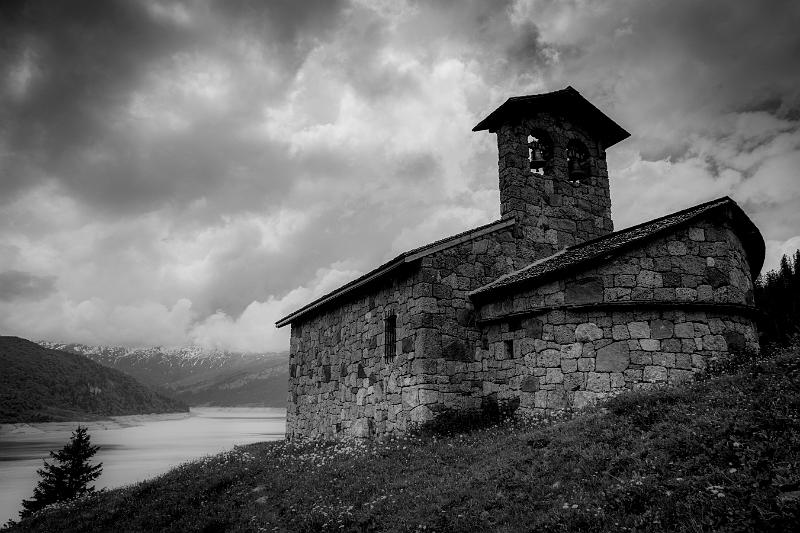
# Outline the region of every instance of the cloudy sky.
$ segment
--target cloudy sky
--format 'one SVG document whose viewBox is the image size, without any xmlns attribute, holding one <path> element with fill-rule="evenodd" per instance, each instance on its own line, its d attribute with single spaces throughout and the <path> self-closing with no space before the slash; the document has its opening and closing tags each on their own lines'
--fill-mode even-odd
<svg viewBox="0 0 800 533">
<path fill-rule="evenodd" d="M 161 345 L 195 344 L 237 350 L 286 350 L 288 331 L 273 327 L 274 320 L 403 251 L 499 217 L 495 136 L 469 130 L 508 96 L 541 92 L 572 85 L 633 134 L 609 153 L 614 220 L 618 229 L 723 195 L 731 195 L 760 226 L 768 247 L 767 267 L 774 267 L 781 253 L 800 247 L 800 8 L 797 1 L 648 0 L 370 1 L 13 1 L 0 2 L 0 334 L 94 344 Z"/>
</svg>

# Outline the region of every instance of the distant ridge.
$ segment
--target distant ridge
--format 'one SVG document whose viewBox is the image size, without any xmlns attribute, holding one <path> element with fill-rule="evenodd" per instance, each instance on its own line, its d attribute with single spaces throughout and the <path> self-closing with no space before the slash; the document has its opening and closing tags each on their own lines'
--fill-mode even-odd
<svg viewBox="0 0 800 533">
<path fill-rule="evenodd" d="M 40 345 L 82 355 L 100 364 L 121 371 L 154 388 L 194 406 L 246 406 L 285 407 L 288 382 L 288 356 L 287 352 L 273 353 L 247 353 L 218 350 L 206 350 L 196 346 L 173 348 L 154 347 L 138 348 L 115 346 L 95 346 L 47 342 L 42 341 Z"/>
<path fill-rule="evenodd" d="M 0 336 L 0 423 L 92 420 L 109 416 L 188 411 L 184 403 L 155 392 L 124 373 L 101 365 L 81 355 L 46 348 L 28 340 L 17 337 Z"/>
</svg>

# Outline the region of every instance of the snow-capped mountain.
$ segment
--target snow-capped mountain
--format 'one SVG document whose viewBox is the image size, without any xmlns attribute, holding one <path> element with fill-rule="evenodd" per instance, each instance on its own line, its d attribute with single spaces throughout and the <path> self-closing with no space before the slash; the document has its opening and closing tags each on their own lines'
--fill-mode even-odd
<svg viewBox="0 0 800 533">
<path fill-rule="evenodd" d="M 245 353 L 203 349 L 195 346 L 172 348 L 153 347 L 147 348 L 133 348 L 117 346 L 93 346 L 47 342 L 38 343 L 45 347 L 80 354 L 102 365 L 116 369 L 191 405 L 248 406 L 285 407 L 288 377 L 288 353 Z"/>
</svg>

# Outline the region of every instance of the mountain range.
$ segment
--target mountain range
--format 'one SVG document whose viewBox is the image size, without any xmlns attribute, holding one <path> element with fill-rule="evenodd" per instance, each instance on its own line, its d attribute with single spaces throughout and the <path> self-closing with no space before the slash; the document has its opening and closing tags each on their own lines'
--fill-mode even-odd
<svg viewBox="0 0 800 533">
<path fill-rule="evenodd" d="M 127 374 L 102 365 L 79 355 L 46 348 L 35 343 L 18 337 L 0 336 L 0 423 L 65 421 L 97 419 L 109 416 L 189 411 L 186 404 L 149 389 Z"/>
<path fill-rule="evenodd" d="M 99 364 L 124 372 L 151 387 L 192 406 L 248 406 L 285 407 L 288 381 L 288 353 L 246 353 L 217 350 L 207 350 L 197 347 L 162 348 L 133 348 L 117 346 L 95 346 L 47 342 L 39 342 L 42 346 L 84 356 Z"/>
</svg>

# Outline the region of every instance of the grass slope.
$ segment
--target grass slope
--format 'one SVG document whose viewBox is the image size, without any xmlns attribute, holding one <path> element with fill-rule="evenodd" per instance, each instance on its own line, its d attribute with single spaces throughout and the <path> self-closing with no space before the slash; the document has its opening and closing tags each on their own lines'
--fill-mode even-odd
<svg viewBox="0 0 800 533">
<path fill-rule="evenodd" d="M 30 341 L 16 337 L 0 336 L 0 423 L 90 420 L 108 416 L 147 413 L 182 412 L 188 409 L 185 404 L 156 393 L 123 373 L 100 365 L 80 355 L 44 348 Z"/>
<path fill-rule="evenodd" d="M 800 353 L 795 349 L 778 357 L 751 363 L 731 374 L 680 387 L 627 394 L 569 420 L 532 423 L 519 421 L 447 436 L 423 436 L 383 443 L 298 444 L 279 442 L 251 445 L 180 467 L 154 480 L 96 495 L 39 514 L 23 523 L 25 531 L 634 531 L 782 531 L 794 529 L 800 518 L 800 387 Z"/>
</svg>

